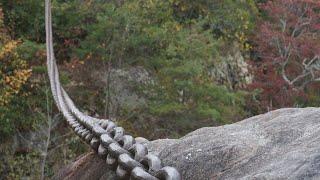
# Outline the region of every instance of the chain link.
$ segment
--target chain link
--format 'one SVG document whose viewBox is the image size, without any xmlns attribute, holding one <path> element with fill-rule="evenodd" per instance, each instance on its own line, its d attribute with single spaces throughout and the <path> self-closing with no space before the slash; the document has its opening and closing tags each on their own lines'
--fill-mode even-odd
<svg viewBox="0 0 320 180">
<path fill-rule="evenodd" d="M 181 178 L 179 173 L 175 168 L 167 166 L 163 167 L 160 159 L 156 156 L 148 152 L 146 145 L 138 142 L 138 139 L 126 134 L 122 127 L 117 127 L 115 123 L 109 120 L 105 120 L 92 117 L 85 115 L 76 107 L 71 99 L 60 84 L 58 70 L 54 56 L 52 35 L 51 0 L 46 0 L 46 27 L 47 61 L 48 71 L 52 93 L 57 106 L 66 119 L 69 125 L 80 138 L 84 140 L 101 158 L 105 160 L 107 165 L 113 170 L 116 171 L 116 175 L 120 179 L 147 180 L 180 180 Z"/>
<path fill-rule="evenodd" d="M 95 125 L 91 131 L 88 130 L 83 126 L 78 123 L 74 122 L 72 126 L 71 126 L 75 133 L 91 146 L 91 147 L 101 158 L 106 160 L 107 165 L 113 170 L 116 171 L 116 174 L 119 179 L 152 179 L 167 180 L 171 179 L 173 180 L 177 180 L 181 179 L 180 175 L 176 169 L 172 167 L 163 167 L 160 159 L 156 156 L 148 152 L 147 147 L 143 144 L 137 143 L 133 137 L 129 135 L 125 135 L 123 127 L 116 127 L 113 122 L 109 121 L 102 121 L 97 125 Z M 104 128 L 100 125 L 104 123 Z"/>
</svg>

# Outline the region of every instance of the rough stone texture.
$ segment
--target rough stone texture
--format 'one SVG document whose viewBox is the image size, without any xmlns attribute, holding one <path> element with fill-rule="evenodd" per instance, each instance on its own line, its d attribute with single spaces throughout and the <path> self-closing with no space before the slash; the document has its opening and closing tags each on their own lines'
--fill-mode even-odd
<svg viewBox="0 0 320 180">
<path fill-rule="evenodd" d="M 220 61 L 216 61 L 213 68 L 209 71 L 212 76 L 215 80 L 215 81 L 219 83 L 227 86 L 230 88 L 244 87 L 252 81 L 252 77 L 250 74 L 249 70 L 248 65 L 245 59 L 246 59 L 241 51 L 238 43 L 234 43 L 233 45 L 228 46 L 229 51 L 227 55 L 222 56 Z"/>
<path fill-rule="evenodd" d="M 111 69 L 110 78 L 106 75 L 102 74 L 105 72 L 95 71 L 95 78 L 101 80 L 101 85 L 105 86 L 108 85 L 108 81 L 110 81 L 109 87 L 110 89 L 110 99 L 111 103 L 110 110 L 110 116 L 113 117 L 117 115 L 118 108 L 124 108 L 130 110 L 134 109 L 145 104 L 145 99 L 138 94 L 136 88 L 137 86 L 141 87 L 143 85 L 149 84 L 153 82 L 151 76 L 146 69 L 140 66 L 128 68 L 120 69 Z"/>
<path fill-rule="evenodd" d="M 210 127 L 202 128 L 190 133 L 178 140 L 160 140 L 154 141 L 149 144 L 150 150 L 157 154 L 159 153 L 161 158 L 166 165 L 172 165 L 178 168 L 184 179 L 255 179 L 320 179 L 320 108 L 306 108 L 304 109 L 282 109 L 270 112 L 263 115 L 256 116 L 234 124 L 217 127 Z M 88 165 L 85 171 L 83 168 L 73 169 L 73 172 L 80 172 L 82 179 L 89 177 L 94 180 L 93 176 L 87 176 L 93 171 L 97 172 L 106 171 L 100 166 L 95 165 L 98 160 L 94 159 L 87 161 Z M 105 174 L 103 178 L 109 176 Z"/>
</svg>

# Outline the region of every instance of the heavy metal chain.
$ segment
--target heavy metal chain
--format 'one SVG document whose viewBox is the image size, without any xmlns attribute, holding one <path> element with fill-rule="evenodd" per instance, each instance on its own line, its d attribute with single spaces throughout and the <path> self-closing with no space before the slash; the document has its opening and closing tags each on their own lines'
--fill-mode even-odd
<svg viewBox="0 0 320 180">
<path fill-rule="evenodd" d="M 46 20 L 46 36 L 47 58 L 47 66 L 51 89 L 56 105 L 66 119 L 68 123 L 75 133 L 80 137 L 94 149 L 102 159 L 106 160 L 107 165 L 116 172 L 117 177 L 120 179 L 155 180 L 180 180 L 181 177 L 178 171 L 173 167 L 167 166 L 163 167 L 160 159 L 156 156 L 148 152 L 146 145 L 138 139 L 126 134 L 122 127 L 117 127 L 115 123 L 109 120 L 100 119 L 88 116 L 81 112 L 75 105 L 60 83 L 58 70 L 54 55 L 52 29 L 51 6 L 50 0 L 46 0 L 45 8 Z"/>
</svg>

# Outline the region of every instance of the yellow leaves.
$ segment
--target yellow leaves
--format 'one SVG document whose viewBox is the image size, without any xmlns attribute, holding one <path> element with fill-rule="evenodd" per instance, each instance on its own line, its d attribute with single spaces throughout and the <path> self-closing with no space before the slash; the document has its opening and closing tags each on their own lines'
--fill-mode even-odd
<svg viewBox="0 0 320 180">
<path fill-rule="evenodd" d="M 252 46 L 248 43 L 244 43 L 244 50 L 247 51 L 251 50 L 252 48 Z"/>
<path fill-rule="evenodd" d="M 252 47 L 251 46 L 248 42 L 247 44 L 248 38 L 246 34 L 247 34 L 246 32 L 248 31 L 250 22 L 249 21 L 245 21 L 241 26 L 239 26 L 238 30 L 235 34 L 236 39 L 240 42 L 241 45 L 242 43 L 242 50 L 247 51 L 251 50 Z"/>
<path fill-rule="evenodd" d="M 180 24 L 176 24 L 175 27 L 176 31 L 180 31 L 182 28 L 182 26 Z"/>
<path fill-rule="evenodd" d="M 9 41 L 1 48 L 0 53 L 0 88 L 1 86 L 0 93 L 0 105 L 2 106 L 8 104 L 12 98 L 20 92 L 24 84 L 26 84 L 32 73 L 32 70 L 27 67 L 27 63 L 23 60 L 22 61 L 16 51 L 19 42 L 17 41 Z"/>
<path fill-rule="evenodd" d="M 85 58 L 86 60 L 90 60 L 92 56 L 92 55 L 91 51 Z"/>
<path fill-rule="evenodd" d="M 0 60 L 4 58 L 4 56 L 8 54 L 8 53 L 12 53 L 14 49 L 15 50 L 16 49 L 18 42 L 16 41 L 9 41 L 9 42 L 5 44 L 3 48 L 1 49 L 0 56 Z"/>
<path fill-rule="evenodd" d="M 94 0 L 89 0 L 85 2 L 86 6 L 90 7 L 92 5 L 93 1 Z"/>
<path fill-rule="evenodd" d="M 242 32 L 237 32 L 236 31 L 235 36 L 240 42 L 243 42 L 247 39 L 244 33 Z"/>
<path fill-rule="evenodd" d="M 178 3 L 174 0 L 169 0 L 169 2 L 173 4 L 176 3 Z"/>
<path fill-rule="evenodd" d="M 243 26 L 245 30 L 248 30 L 248 25 L 246 24 Z"/>
<path fill-rule="evenodd" d="M 182 12 L 186 11 L 188 8 L 184 3 L 180 8 Z"/>
</svg>

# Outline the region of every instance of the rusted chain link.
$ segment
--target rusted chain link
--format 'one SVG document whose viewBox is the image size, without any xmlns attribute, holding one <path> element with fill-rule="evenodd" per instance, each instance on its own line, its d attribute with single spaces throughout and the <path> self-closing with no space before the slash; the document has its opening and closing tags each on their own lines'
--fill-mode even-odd
<svg viewBox="0 0 320 180">
<path fill-rule="evenodd" d="M 138 143 L 131 135 L 126 135 L 122 127 L 117 127 L 114 122 L 107 120 L 100 119 L 88 116 L 82 113 L 75 105 L 64 89 L 60 86 L 59 74 L 54 55 L 53 47 L 52 32 L 51 4 L 50 0 L 46 0 L 46 4 L 45 8 L 46 12 L 46 27 L 47 61 L 48 71 L 52 93 L 58 108 L 62 113 L 70 126 L 79 137 L 80 137 L 94 149 L 102 159 L 105 159 L 107 164 L 112 170 L 116 171 L 117 177 L 120 179 L 169 180 L 180 180 L 181 178 L 179 173 L 175 168 L 167 166 L 163 167 L 160 159 L 156 156 L 149 153 L 147 148 L 144 144 Z"/>
</svg>

